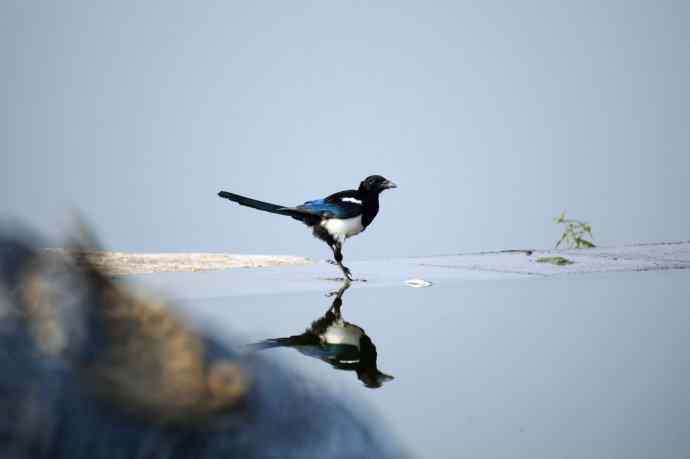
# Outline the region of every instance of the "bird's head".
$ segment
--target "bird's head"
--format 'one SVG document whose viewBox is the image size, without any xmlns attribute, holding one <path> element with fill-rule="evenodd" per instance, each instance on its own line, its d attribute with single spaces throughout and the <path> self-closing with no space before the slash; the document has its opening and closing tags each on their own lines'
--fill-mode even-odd
<svg viewBox="0 0 690 459">
<path fill-rule="evenodd" d="M 397 185 L 391 181 L 380 175 L 371 175 L 365 179 L 360 183 L 359 190 L 360 192 L 371 193 L 379 193 L 387 189 L 397 188 Z"/>
</svg>

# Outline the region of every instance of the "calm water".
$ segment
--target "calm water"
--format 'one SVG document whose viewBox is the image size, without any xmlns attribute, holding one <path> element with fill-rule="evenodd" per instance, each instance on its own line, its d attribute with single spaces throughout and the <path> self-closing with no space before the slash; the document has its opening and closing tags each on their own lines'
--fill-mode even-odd
<svg viewBox="0 0 690 459">
<path fill-rule="evenodd" d="M 309 376 L 382 418 L 389 429 L 418 457 L 555 458 L 690 458 L 690 272 L 649 272 L 565 277 L 540 280 L 448 282 L 424 289 L 352 287 L 342 295 L 341 319 L 364 330 L 377 350 L 376 370 L 372 370 L 371 347 L 358 351 L 346 342 L 360 330 L 347 326 L 339 346 L 315 347 L 307 335 L 284 344 L 300 344 L 302 348 L 278 347 L 261 351 Z M 210 299 L 185 300 L 184 308 L 219 330 L 239 332 L 247 344 L 275 338 L 297 336 L 328 311 L 335 298 L 324 295 L 339 284 L 324 282 L 324 292 L 316 293 L 245 296 Z M 382 387 L 373 389 L 364 385 L 377 370 L 395 379 L 379 377 Z"/>
</svg>

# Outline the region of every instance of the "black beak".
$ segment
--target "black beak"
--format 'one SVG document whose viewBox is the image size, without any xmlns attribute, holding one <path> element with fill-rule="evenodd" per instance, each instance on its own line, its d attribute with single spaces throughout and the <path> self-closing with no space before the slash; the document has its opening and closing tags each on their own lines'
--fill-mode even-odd
<svg viewBox="0 0 690 459">
<path fill-rule="evenodd" d="M 390 189 L 397 188 L 397 185 L 393 182 L 389 180 L 387 180 L 382 184 L 382 188 L 385 189 Z"/>
</svg>

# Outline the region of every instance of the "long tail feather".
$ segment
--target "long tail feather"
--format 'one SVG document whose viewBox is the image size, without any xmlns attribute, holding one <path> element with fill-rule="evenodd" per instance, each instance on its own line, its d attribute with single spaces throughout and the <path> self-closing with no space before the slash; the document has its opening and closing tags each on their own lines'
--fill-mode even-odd
<svg viewBox="0 0 690 459">
<path fill-rule="evenodd" d="M 266 202 L 253 199 L 243 196 L 225 191 L 220 191 L 218 194 L 219 197 L 224 198 L 244 206 L 268 212 L 285 215 L 290 215 L 290 213 L 286 212 L 284 206 L 282 206 Z"/>
<path fill-rule="evenodd" d="M 282 206 L 250 198 L 225 191 L 219 191 L 218 196 L 248 207 L 276 214 L 289 216 L 310 226 L 318 223 L 321 217 L 321 214 L 315 214 L 304 209 Z"/>
</svg>

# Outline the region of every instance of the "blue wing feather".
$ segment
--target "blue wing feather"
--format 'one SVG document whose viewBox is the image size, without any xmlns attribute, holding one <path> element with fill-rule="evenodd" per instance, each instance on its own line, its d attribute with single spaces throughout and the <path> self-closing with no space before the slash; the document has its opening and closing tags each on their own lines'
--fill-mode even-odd
<svg viewBox="0 0 690 459">
<path fill-rule="evenodd" d="M 346 202 L 338 203 L 328 202 L 324 199 L 308 201 L 297 208 L 309 212 L 309 213 L 320 214 L 333 218 L 350 218 L 355 217 L 361 214 L 361 206 L 355 203 Z"/>
</svg>

